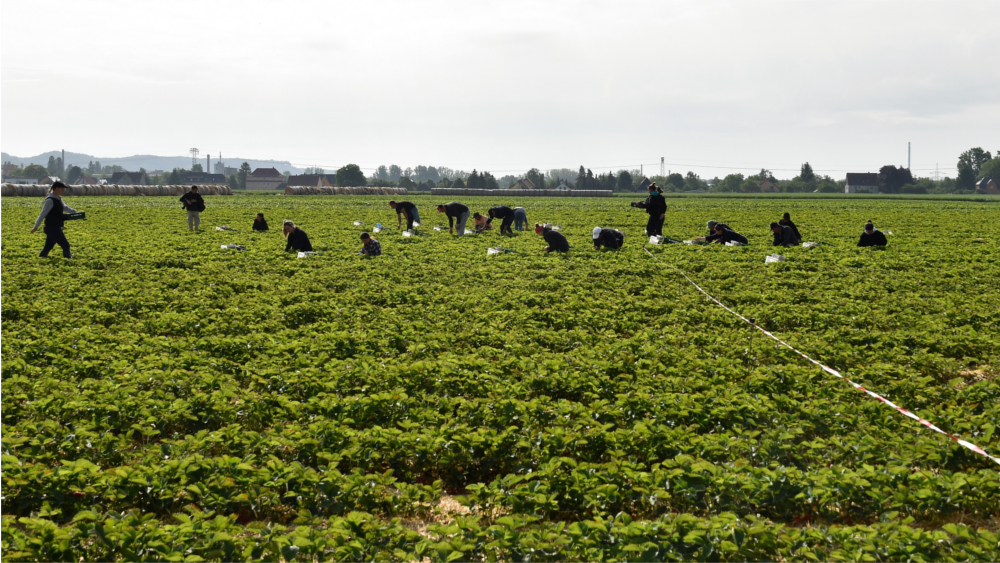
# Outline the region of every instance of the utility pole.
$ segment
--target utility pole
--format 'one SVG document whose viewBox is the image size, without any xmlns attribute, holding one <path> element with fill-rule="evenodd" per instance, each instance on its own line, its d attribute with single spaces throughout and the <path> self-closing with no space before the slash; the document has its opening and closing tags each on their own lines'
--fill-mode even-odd
<svg viewBox="0 0 1000 563">
<path fill-rule="evenodd" d="M 908 142 L 908 164 L 907 169 L 910 170 L 911 168 L 911 144 L 912 143 Z"/>
<path fill-rule="evenodd" d="M 665 157 L 661 157 L 660 170 L 660 177 L 664 176 L 665 166 Z"/>
<path fill-rule="evenodd" d="M 191 155 L 192 159 L 192 169 L 194 168 L 195 164 L 197 164 L 198 157 L 200 152 L 198 148 L 191 148 L 189 151 Z"/>
</svg>

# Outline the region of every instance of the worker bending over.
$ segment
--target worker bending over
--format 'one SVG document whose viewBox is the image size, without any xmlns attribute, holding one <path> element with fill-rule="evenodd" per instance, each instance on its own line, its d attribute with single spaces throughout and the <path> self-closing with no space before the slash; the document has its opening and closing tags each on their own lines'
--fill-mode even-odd
<svg viewBox="0 0 1000 563">
<path fill-rule="evenodd" d="M 548 245 L 544 249 L 545 252 L 568 252 L 570 248 L 567 239 L 559 232 L 552 229 L 550 225 L 535 224 L 535 233 L 542 235 Z"/>
<path fill-rule="evenodd" d="M 715 234 L 705 238 L 706 241 L 724 244 L 731 242 L 738 242 L 742 244 L 748 244 L 748 239 L 744 236 L 736 232 L 723 223 L 718 223 L 714 226 Z"/>
<path fill-rule="evenodd" d="M 602 246 L 611 249 L 619 249 L 623 246 L 625 234 L 615 229 L 595 227 L 592 233 L 592 236 L 595 250 L 599 250 Z"/>
<path fill-rule="evenodd" d="M 416 205 L 411 202 L 405 201 L 398 202 L 390 201 L 389 206 L 396 210 L 397 216 L 397 228 L 401 228 L 402 216 L 405 215 L 407 222 L 407 230 L 413 230 L 414 224 L 415 223 L 419 226 L 420 220 L 418 211 Z"/>
<path fill-rule="evenodd" d="M 771 222 L 770 227 L 773 234 L 773 241 L 772 246 L 780 246 L 789 247 L 798 245 L 798 240 L 794 232 L 791 227 L 774 222 Z"/>
<path fill-rule="evenodd" d="M 489 209 L 488 212 L 489 219 L 487 219 L 486 223 L 491 225 L 493 219 L 501 219 L 500 234 L 512 234 L 511 227 L 514 221 L 515 217 L 514 211 L 510 208 L 506 206 L 496 206 Z"/>
<path fill-rule="evenodd" d="M 437 206 L 437 210 L 446 214 L 449 222 L 449 232 L 454 234 L 454 229 L 457 225 L 458 235 L 464 235 L 467 221 L 470 214 L 469 208 L 463 204 L 456 202 L 451 202 L 447 204 Z"/>
</svg>

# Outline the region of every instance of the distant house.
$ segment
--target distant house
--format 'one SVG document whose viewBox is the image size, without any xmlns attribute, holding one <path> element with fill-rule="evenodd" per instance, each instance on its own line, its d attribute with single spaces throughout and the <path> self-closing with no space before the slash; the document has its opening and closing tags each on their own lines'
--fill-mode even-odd
<svg viewBox="0 0 1000 563">
<path fill-rule="evenodd" d="M 226 177 L 221 174 L 214 174 L 202 172 L 188 172 L 186 173 L 180 174 L 181 183 L 186 185 L 207 184 L 226 184 Z"/>
<path fill-rule="evenodd" d="M 653 183 L 647 178 L 644 178 L 637 188 L 637 191 L 641 192 L 648 191 L 648 186 Z"/>
<path fill-rule="evenodd" d="M 272 167 L 270 168 L 256 168 L 246 179 L 246 190 L 276 190 L 288 180 L 278 171 Z M 289 186 L 294 185 L 289 182 Z"/>
<path fill-rule="evenodd" d="M 979 194 L 994 194 L 992 195 L 1000 194 L 1000 186 L 997 179 L 990 177 L 992 178 L 983 178 L 976 183 L 976 193 Z"/>
<path fill-rule="evenodd" d="M 510 185 L 510 189 L 532 190 L 536 189 L 535 185 L 529 179 L 523 178 L 525 179 L 520 179 L 516 182 Z"/>
<path fill-rule="evenodd" d="M 47 176 L 37 180 L 37 184 L 42 185 L 42 184 L 49 185 L 53 184 L 54 182 L 61 181 L 58 176 Z"/>
<path fill-rule="evenodd" d="M 109 180 L 109 184 L 128 185 L 148 185 L 148 177 L 145 172 L 125 172 L 115 172 Z"/>
<path fill-rule="evenodd" d="M 776 193 L 780 191 L 776 183 L 768 179 L 763 179 L 759 184 L 761 193 Z"/>
<path fill-rule="evenodd" d="M 81 176 L 76 183 L 78 185 L 100 185 L 100 181 L 92 176 Z"/>
<path fill-rule="evenodd" d="M 332 186 L 327 175 L 323 174 L 304 174 L 302 175 L 290 175 L 287 180 L 287 186 L 290 187 L 333 187 Z M 261 189 L 272 189 L 270 188 L 258 188 Z M 249 178 L 248 181 L 248 190 L 249 186 Z"/>
<path fill-rule="evenodd" d="M 845 193 L 853 193 L 864 192 L 876 194 L 879 193 L 878 182 L 878 173 L 847 173 L 846 178 Z"/>
<path fill-rule="evenodd" d="M 570 190 L 574 188 L 573 184 L 564 179 L 560 179 L 559 183 L 554 189 L 560 191 L 566 191 Z"/>
</svg>

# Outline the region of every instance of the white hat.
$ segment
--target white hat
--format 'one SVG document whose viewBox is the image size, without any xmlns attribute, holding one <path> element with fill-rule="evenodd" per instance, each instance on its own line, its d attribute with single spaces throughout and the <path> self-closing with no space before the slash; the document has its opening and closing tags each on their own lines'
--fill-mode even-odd
<svg viewBox="0 0 1000 563">
<path fill-rule="evenodd" d="M 601 227 L 594 227 L 592 234 L 594 240 L 598 239 L 601 233 L 602 229 Z"/>
</svg>

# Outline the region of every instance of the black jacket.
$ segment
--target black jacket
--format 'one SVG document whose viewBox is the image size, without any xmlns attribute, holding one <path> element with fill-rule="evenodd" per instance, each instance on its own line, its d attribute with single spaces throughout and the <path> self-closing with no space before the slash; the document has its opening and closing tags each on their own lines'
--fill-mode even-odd
<svg viewBox="0 0 1000 563">
<path fill-rule="evenodd" d="M 569 252 L 569 247 L 567 239 L 559 232 L 547 227 L 543 229 L 542 235 L 548 246 L 549 252 Z"/>
<path fill-rule="evenodd" d="M 46 199 L 51 199 L 53 203 L 53 207 L 45 217 L 44 220 L 43 232 L 55 232 L 61 230 L 64 224 L 64 208 L 61 199 L 57 197 L 50 196 Z"/>
<path fill-rule="evenodd" d="M 798 239 L 790 226 L 779 225 L 781 230 L 777 233 L 773 233 L 773 241 L 772 246 L 784 246 L 786 247 L 798 245 Z"/>
<path fill-rule="evenodd" d="M 294 231 L 288 235 L 286 245 L 286 252 L 292 249 L 302 252 L 305 251 L 312 251 L 313 249 L 306 233 L 297 226 Z"/>
<path fill-rule="evenodd" d="M 254 231 L 268 231 L 269 229 L 267 221 L 265 220 L 258 221 L 255 219 L 252 227 Z"/>
<path fill-rule="evenodd" d="M 713 242 L 719 239 L 724 235 L 715 233 L 714 229 L 705 238 L 706 242 Z M 726 224 L 722 223 L 717 223 L 716 227 L 722 228 L 723 232 L 732 230 Z"/>
<path fill-rule="evenodd" d="M 594 243 L 595 249 L 599 249 L 602 246 L 612 249 L 618 249 L 622 247 L 624 242 L 624 234 L 615 229 L 603 228 L 599 234 L 597 239 L 594 239 Z"/>
<path fill-rule="evenodd" d="M 395 211 L 396 210 L 398 216 L 405 210 L 407 212 L 407 216 L 411 216 L 411 210 L 415 209 L 416 205 L 411 202 L 405 201 L 401 201 L 396 203 Z"/>
<path fill-rule="evenodd" d="M 487 214 L 490 218 L 487 221 L 488 225 L 492 223 L 492 219 L 508 219 L 513 222 L 514 217 L 514 213 L 512 209 L 506 206 L 497 206 L 489 209 Z"/>
<path fill-rule="evenodd" d="M 797 241 L 797 242 L 801 242 L 802 238 L 795 224 L 789 219 L 784 219 L 784 218 L 777 222 L 781 225 L 786 226 L 791 228 Z"/>
<path fill-rule="evenodd" d="M 449 221 L 449 229 L 453 228 L 454 222 L 461 214 L 469 212 L 469 208 L 463 204 L 456 202 L 451 202 L 442 206 Z"/>
<path fill-rule="evenodd" d="M 857 246 L 861 247 L 876 246 L 887 246 L 887 240 L 884 234 L 876 229 L 870 234 L 864 231 L 861 235 Z"/>
<path fill-rule="evenodd" d="M 645 208 L 648 214 L 658 216 L 666 211 L 667 208 L 665 198 L 657 192 L 648 197 L 645 202 Z"/>
<path fill-rule="evenodd" d="M 200 212 L 205 210 L 205 205 L 201 194 L 190 191 L 181 196 L 180 201 L 183 203 L 182 208 Z"/>
<path fill-rule="evenodd" d="M 718 236 L 715 240 L 722 244 L 735 241 L 744 244 L 748 244 L 748 239 L 744 236 L 728 228 L 724 228 L 721 236 Z"/>
</svg>

